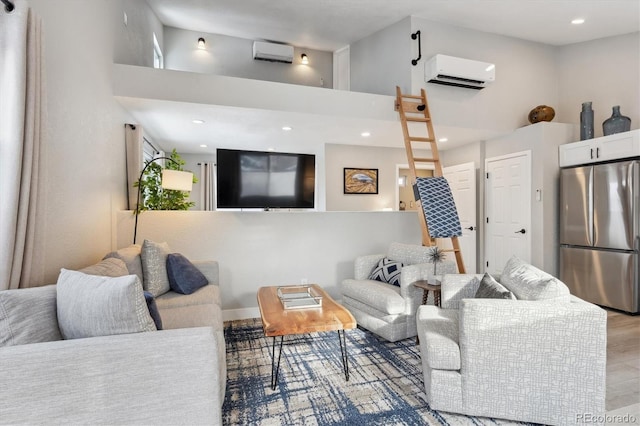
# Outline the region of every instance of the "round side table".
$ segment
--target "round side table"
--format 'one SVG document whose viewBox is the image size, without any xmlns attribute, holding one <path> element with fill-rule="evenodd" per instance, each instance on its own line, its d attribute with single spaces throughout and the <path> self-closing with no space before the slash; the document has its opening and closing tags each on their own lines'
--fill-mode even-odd
<svg viewBox="0 0 640 426">
<path fill-rule="evenodd" d="M 434 295 L 434 305 L 440 307 L 441 285 L 437 285 L 431 284 L 426 280 L 418 280 L 413 283 L 414 286 L 423 290 L 423 294 L 422 305 L 426 304 L 427 302 L 429 291 L 432 291 Z"/>
</svg>

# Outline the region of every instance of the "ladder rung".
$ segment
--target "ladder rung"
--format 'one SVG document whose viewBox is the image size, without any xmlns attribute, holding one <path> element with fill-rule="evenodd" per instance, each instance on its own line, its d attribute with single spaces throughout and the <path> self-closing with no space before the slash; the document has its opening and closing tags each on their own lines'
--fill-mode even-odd
<svg viewBox="0 0 640 426">
<path fill-rule="evenodd" d="M 430 118 L 422 117 L 406 117 L 407 122 L 408 121 L 419 122 L 426 122 L 430 121 Z"/>
<path fill-rule="evenodd" d="M 444 252 L 459 252 L 462 250 L 458 249 L 444 249 L 440 251 Z"/>
<path fill-rule="evenodd" d="M 436 141 L 435 140 L 434 138 L 424 137 L 411 137 L 410 135 L 409 140 L 417 142 L 428 142 L 432 143 Z"/>
<path fill-rule="evenodd" d="M 430 163 L 434 163 L 439 162 L 439 160 L 434 158 L 414 158 L 414 162 Z"/>
<path fill-rule="evenodd" d="M 418 99 L 422 99 L 422 96 L 416 95 L 410 95 L 402 94 L 404 95 L 400 95 L 404 98 Z"/>
</svg>

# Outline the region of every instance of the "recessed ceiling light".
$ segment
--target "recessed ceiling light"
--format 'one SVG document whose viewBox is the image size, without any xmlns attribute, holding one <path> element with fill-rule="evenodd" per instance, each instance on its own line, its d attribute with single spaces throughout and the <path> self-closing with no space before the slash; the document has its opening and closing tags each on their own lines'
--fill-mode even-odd
<svg viewBox="0 0 640 426">
<path fill-rule="evenodd" d="M 275 151 L 275 148 L 271 147 L 270 147 L 266 150 L 271 151 Z"/>
<path fill-rule="evenodd" d="M 365 132 L 367 131 L 361 133 L 362 138 L 363 137 L 368 137 L 372 134 L 369 132 Z"/>
<path fill-rule="evenodd" d="M 440 142 L 447 142 L 448 140 L 448 138 L 444 137 L 442 138 L 441 138 L 437 141 Z"/>
<path fill-rule="evenodd" d="M 207 145 L 205 144 L 201 144 L 200 147 L 205 148 L 207 148 Z"/>
<path fill-rule="evenodd" d="M 288 131 L 292 130 L 292 127 L 288 126 L 283 126 L 282 129 L 284 131 Z"/>
<path fill-rule="evenodd" d="M 581 18 L 577 18 L 573 20 L 572 19 L 571 24 L 578 25 L 583 24 L 585 21 L 585 19 Z"/>
<path fill-rule="evenodd" d="M 196 119 L 195 119 L 191 121 L 195 124 L 203 124 L 204 122 L 204 120 Z"/>
</svg>

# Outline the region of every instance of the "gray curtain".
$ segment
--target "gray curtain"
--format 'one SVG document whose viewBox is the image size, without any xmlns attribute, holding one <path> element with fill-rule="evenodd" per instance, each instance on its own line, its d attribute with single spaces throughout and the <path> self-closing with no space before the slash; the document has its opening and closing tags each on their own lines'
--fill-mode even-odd
<svg viewBox="0 0 640 426">
<path fill-rule="evenodd" d="M 214 191 L 215 184 L 214 183 L 214 163 L 210 162 L 200 163 L 200 205 L 202 210 L 208 211 L 215 210 Z"/>
<path fill-rule="evenodd" d="M 42 247 L 44 208 L 41 190 L 44 173 L 42 166 L 44 127 L 46 121 L 45 110 L 41 19 L 34 14 L 25 1 L 18 1 L 10 14 L 0 7 L 0 192 L 2 199 L 0 203 L 0 290 L 41 284 L 43 279 L 43 263 L 35 250 Z"/>
<path fill-rule="evenodd" d="M 143 159 L 143 146 L 144 142 L 143 135 L 143 130 L 141 126 L 133 124 L 125 124 L 125 135 L 126 151 L 127 173 L 128 203 L 129 210 L 133 210 L 136 208 L 137 194 L 137 188 L 133 186 L 135 182 L 137 182 L 142 169 Z"/>
</svg>

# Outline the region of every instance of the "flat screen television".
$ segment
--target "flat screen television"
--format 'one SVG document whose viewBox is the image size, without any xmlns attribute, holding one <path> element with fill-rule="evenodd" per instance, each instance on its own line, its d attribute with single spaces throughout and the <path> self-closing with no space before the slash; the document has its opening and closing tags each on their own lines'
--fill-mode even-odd
<svg viewBox="0 0 640 426">
<path fill-rule="evenodd" d="M 260 208 L 264 209 L 279 208 L 294 208 L 309 209 L 314 208 L 315 190 L 315 156 L 310 154 L 302 154 L 218 149 L 216 162 L 217 200 L 217 208 Z"/>
</svg>

